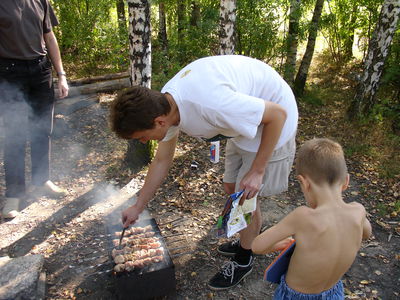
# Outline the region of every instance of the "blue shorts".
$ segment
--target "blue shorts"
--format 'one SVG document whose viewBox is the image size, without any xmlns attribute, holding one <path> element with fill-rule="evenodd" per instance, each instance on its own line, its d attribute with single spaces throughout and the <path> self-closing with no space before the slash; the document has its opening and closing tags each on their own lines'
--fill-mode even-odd
<svg viewBox="0 0 400 300">
<path fill-rule="evenodd" d="M 285 280 L 285 274 L 281 276 L 281 281 L 275 292 L 273 300 L 339 300 L 344 299 L 344 290 L 343 285 L 341 280 L 338 281 L 337 284 L 330 289 L 322 292 L 318 294 L 306 294 L 298 292 L 290 288 L 287 284 Z"/>
</svg>

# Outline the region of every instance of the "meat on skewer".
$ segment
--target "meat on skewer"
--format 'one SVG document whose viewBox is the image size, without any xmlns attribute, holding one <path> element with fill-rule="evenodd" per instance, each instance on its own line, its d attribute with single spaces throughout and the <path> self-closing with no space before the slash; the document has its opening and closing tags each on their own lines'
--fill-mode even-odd
<svg viewBox="0 0 400 300">
<path fill-rule="evenodd" d="M 119 249 L 120 242 L 119 242 L 122 232 L 115 232 L 115 236 L 119 238 L 112 241 L 115 247 L 112 251 L 112 256 L 116 265 L 114 267 L 114 271 L 118 273 L 125 271 L 129 272 L 137 268 L 142 268 L 152 263 L 157 263 L 163 261 L 164 249 L 161 247 L 162 243 L 158 237 L 154 237 L 156 233 L 153 230 L 152 225 L 141 227 L 133 227 L 126 229 L 124 236 L 121 242 L 123 248 Z"/>
</svg>

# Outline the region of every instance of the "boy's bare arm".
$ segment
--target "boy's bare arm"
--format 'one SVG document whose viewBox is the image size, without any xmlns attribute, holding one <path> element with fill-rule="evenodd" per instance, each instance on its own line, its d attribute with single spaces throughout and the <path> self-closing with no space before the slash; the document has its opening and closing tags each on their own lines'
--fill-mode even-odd
<svg viewBox="0 0 400 300">
<path fill-rule="evenodd" d="M 279 223 L 268 229 L 255 238 L 252 244 L 252 251 L 257 254 L 266 254 L 280 249 L 283 245 L 282 243 L 286 244 L 290 241 L 286 239 L 296 234 L 296 230 L 301 226 L 303 220 L 306 220 L 306 216 L 309 208 L 302 206 L 297 208 L 282 219 Z"/>
<path fill-rule="evenodd" d="M 362 204 L 357 202 L 353 202 L 353 206 L 354 205 L 358 206 L 361 212 L 362 216 L 362 238 L 364 240 L 368 239 L 371 236 L 372 232 L 372 228 L 370 223 L 366 215 L 367 214 L 365 208 Z"/>
<path fill-rule="evenodd" d="M 368 219 L 366 218 L 364 219 L 363 230 L 363 238 L 362 236 L 363 240 L 365 240 L 367 239 L 371 236 L 372 232 L 372 228 L 370 223 Z"/>
<path fill-rule="evenodd" d="M 370 223 L 366 216 L 366 212 L 364 216 L 363 227 L 363 232 L 362 239 L 365 240 L 369 238 L 371 236 L 372 232 L 372 228 Z"/>
</svg>

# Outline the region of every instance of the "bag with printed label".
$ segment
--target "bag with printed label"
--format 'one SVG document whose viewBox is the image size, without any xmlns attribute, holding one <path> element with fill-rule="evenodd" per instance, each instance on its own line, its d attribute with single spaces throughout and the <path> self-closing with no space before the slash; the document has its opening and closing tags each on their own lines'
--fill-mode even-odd
<svg viewBox="0 0 400 300">
<path fill-rule="evenodd" d="M 250 198 L 252 199 L 245 200 L 242 206 L 239 205 L 240 198 L 243 194 L 244 190 L 231 194 L 225 203 L 224 208 L 218 219 L 217 223 L 214 227 L 215 232 L 217 237 L 230 237 L 234 234 L 247 227 L 247 226 L 251 221 L 251 216 L 253 212 L 256 208 L 256 197 Z"/>
</svg>

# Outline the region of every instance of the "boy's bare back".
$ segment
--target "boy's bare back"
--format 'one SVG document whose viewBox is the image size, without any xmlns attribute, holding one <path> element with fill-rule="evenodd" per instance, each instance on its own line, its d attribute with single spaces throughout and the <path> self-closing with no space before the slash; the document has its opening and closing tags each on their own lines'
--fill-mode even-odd
<svg viewBox="0 0 400 300">
<path fill-rule="evenodd" d="M 349 204 L 343 203 L 339 203 L 327 204 L 314 209 L 303 206 L 298 208 L 293 212 L 295 215 L 295 231 L 294 236 L 296 240 L 296 248 L 291 259 L 286 278 L 287 284 L 293 289 L 300 292 L 312 294 L 327 290 L 336 284 L 352 264 L 360 247 L 363 235 L 363 229 L 366 218 L 365 210 L 363 206 L 354 202 Z"/>
<path fill-rule="evenodd" d="M 314 139 L 306 142 L 298 151 L 296 165 L 297 177 L 308 206 L 298 207 L 284 218 L 277 224 L 260 234 L 253 242 L 252 248 L 255 253 L 263 254 L 282 249 L 291 237 L 296 238 L 296 247 L 290 261 L 285 280 L 288 286 L 295 291 L 305 294 L 318 294 L 334 287 L 352 264 L 361 245 L 361 240 L 369 237 L 371 233 L 371 226 L 366 217 L 366 211 L 362 205 L 356 202 L 345 203 L 342 198 L 342 192 L 348 187 L 349 179 L 342 149 L 340 145 L 328 139 Z"/>
</svg>

